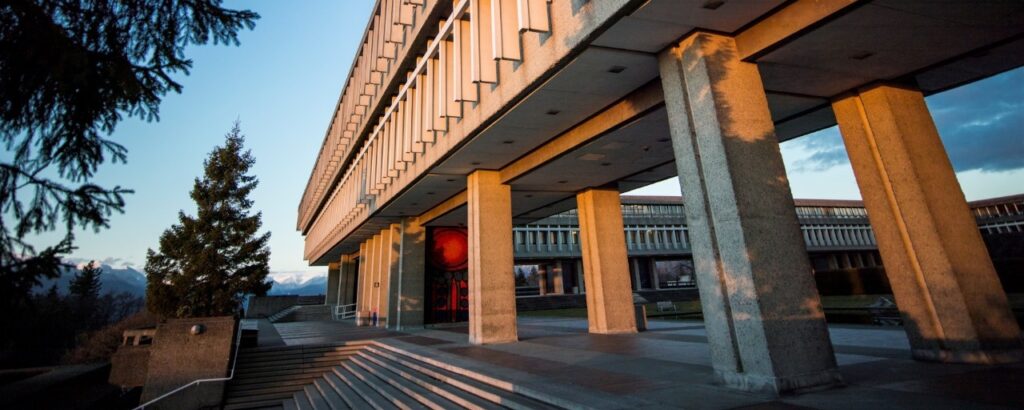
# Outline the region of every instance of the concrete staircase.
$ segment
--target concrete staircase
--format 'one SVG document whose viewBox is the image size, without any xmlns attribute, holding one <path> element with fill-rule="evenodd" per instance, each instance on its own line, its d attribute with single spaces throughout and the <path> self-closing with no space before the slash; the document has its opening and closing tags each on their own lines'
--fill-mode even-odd
<svg viewBox="0 0 1024 410">
<path fill-rule="evenodd" d="M 282 408 L 287 409 L 444 409 L 457 408 L 480 409 L 548 409 L 574 407 L 571 403 L 469 370 L 378 342 L 364 342 L 342 346 L 264 349 L 259 352 L 244 353 L 239 362 L 239 375 L 227 387 L 225 409 Z M 332 352 L 328 355 L 317 356 L 323 352 Z"/>
<path fill-rule="evenodd" d="M 293 393 L 302 391 L 304 385 L 310 384 L 363 347 L 360 343 L 355 345 L 279 347 L 244 349 L 239 352 L 235 378 L 228 383 L 225 389 L 224 409 L 250 409 L 281 406 L 282 401 L 290 400 Z"/>
<path fill-rule="evenodd" d="M 332 306 L 328 305 L 296 305 L 281 311 L 269 318 L 271 322 L 292 322 L 315 321 L 326 321 L 333 320 Z"/>
</svg>

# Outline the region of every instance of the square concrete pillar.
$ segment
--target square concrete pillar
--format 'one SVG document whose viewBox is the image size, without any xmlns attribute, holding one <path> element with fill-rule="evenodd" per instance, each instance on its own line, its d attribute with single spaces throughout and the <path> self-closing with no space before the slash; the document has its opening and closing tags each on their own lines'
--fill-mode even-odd
<svg viewBox="0 0 1024 410">
<path fill-rule="evenodd" d="M 602 334 L 633 333 L 637 332 L 630 280 L 629 262 L 627 254 L 619 194 L 616 188 L 591 188 L 577 194 L 577 202 L 583 270 L 587 287 L 586 296 L 589 332 Z"/>
<path fill-rule="evenodd" d="M 518 340 L 517 334 L 513 250 L 512 237 L 511 190 L 509 186 L 502 183 L 498 171 L 477 170 L 467 177 L 468 237 L 469 267 L 468 271 L 469 309 L 469 342 L 475 344 L 484 344 L 514 342 Z"/>
<path fill-rule="evenodd" d="M 328 263 L 328 269 L 327 282 L 325 292 L 325 305 L 338 305 L 338 293 L 339 283 L 341 279 L 340 276 L 340 264 L 336 262 Z"/>
<path fill-rule="evenodd" d="M 415 217 L 404 218 L 400 226 L 400 234 L 399 259 L 397 273 L 392 282 L 389 323 L 397 330 L 422 327 L 424 322 L 426 255 L 426 230 Z"/>
<path fill-rule="evenodd" d="M 833 107 L 876 239 L 886 272 L 902 315 L 914 357 L 923 360 L 978 363 L 997 363 L 1022 360 L 1020 332 L 972 214 L 967 204 L 923 97 L 919 91 L 881 84 L 835 100 Z"/>
<path fill-rule="evenodd" d="M 355 255 L 343 255 L 340 264 L 340 279 L 338 289 L 338 305 L 349 305 L 355 303 L 355 288 L 357 276 L 357 263 L 358 257 Z"/>
<path fill-rule="evenodd" d="M 739 60 L 733 38 L 697 32 L 660 54 L 659 63 L 674 152 L 682 191 L 706 329 L 716 376 L 727 385 L 750 391 L 788 392 L 834 385 L 841 383 L 818 295 L 761 80 L 756 65 Z"/>
<path fill-rule="evenodd" d="M 373 301 L 373 291 L 379 257 L 379 248 L 378 244 L 380 240 L 379 235 L 375 235 L 367 240 L 361 247 L 361 255 L 365 255 L 365 263 L 360 264 L 361 270 L 359 277 L 359 283 L 357 313 L 357 325 L 365 326 L 370 325 L 370 319 L 372 311 Z"/>
<path fill-rule="evenodd" d="M 399 267 L 401 239 L 401 225 L 392 223 L 388 228 L 381 230 L 381 241 L 379 245 L 379 253 L 381 261 L 374 284 L 374 295 L 372 311 L 377 313 L 377 327 L 388 327 L 391 315 L 390 308 L 393 295 L 392 285 L 393 280 L 397 280 Z"/>
<path fill-rule="evenodd" d="M 550 275 L 553 289 L 552 293 L 557 295 L 561 295 L 565 293 L 564 284 L 564 278 L 563 274 L 562 261 L 556 261 L 555 263 L 550 265 Z"/>
</svg>

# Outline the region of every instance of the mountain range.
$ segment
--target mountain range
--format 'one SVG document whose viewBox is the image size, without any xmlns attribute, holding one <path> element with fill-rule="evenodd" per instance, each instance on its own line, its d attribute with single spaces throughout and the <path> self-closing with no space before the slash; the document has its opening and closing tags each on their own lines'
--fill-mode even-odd
<svg viewBox="0 0 1024 410">
<path fill-rule="evenodd" d="M 129 266 L 115 268 L 107 264 L 102 264 L 101 285 L 101 294 L 113 294 L 125 292 L 138 296 L 144 296 L 146 288 L 146 274 Z M 273 283 L 272 288 L 268 293 L 272 295 L 288 294 L 305 295 L 317 295 L 325 293 L 327 278 L 323 276 L 317 276 L 307 279 L 299 277 L 290 277 L 278 280 L 270 279 Z M 32 289 L 36 293 L 45 293 L 51 286 L 56 285 L 59 293 L 68 294 L 71 281 L 83 264 L 76 264 L 61 269 L 61 276 L 55 279 L 41 279 L 42 284 Z"/>
<path fill-rule="evenodd" d="M 296 295 L 317 295 L 325 293 L 327 278 L 324 276 L 316 276 L 306 280 L 302 280 L 298 278 L 289 278 L 274 282 L 268 294 L 273 295 L 289 294 Z"/>
<path fill-rule="evenodd" d="M 145 274 L 129 266 L 121 268 L 115 268 L 109 265 L 103 264 L 100 279 L 101 285 L 100 294 L 113 294 L 125 292 L 138 296 L 144 296 L 146 287 L 146 278 Z M 41 279 L 42 284 L 32 289 L 36 293 L 45 293 L 51 286 L 56 285 L 59 293 L 68 295 L 70 282 L 79 270 L 80 266 L 69 266 L 61 269 L 61 276 L 54 279 Z"/>
</svg>

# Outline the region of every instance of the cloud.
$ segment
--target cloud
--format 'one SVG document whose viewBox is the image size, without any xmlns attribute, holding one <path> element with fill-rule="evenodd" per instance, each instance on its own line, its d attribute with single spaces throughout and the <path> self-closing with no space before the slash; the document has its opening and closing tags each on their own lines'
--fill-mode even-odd
<svg viewBox="0 0 1024 410">
<path fill-rule="evenodd" d="M 320 270 L 302 271 L 271 271 L 268 276 L 276 282 L 281 283 L 303 283 L 314 277 L 322 276 L 326 276 L 326 272 L 325 268 Z"/>
<path fill-rule="evenodd" d="M 954 168 L 958 172 L 977 170 L 987 172 L 1009 171 L 1024 168 L 1024 67 L 952 90 L 928 97 L 926 101 Z M 787 142 L 789 149 L 801 151 L 801 158 L 793 162 L 793 170 L 799 172 L 819 172 L 850 163 L 837 126 Z"/>
<path fill-rule="evenodd" d="M 803 152 L 805 156 L 795 161 L 792 168 L 797 172 L 816 172 L 825 171 L 834 167 L 848 164 L 849 160 L 838 127 L 831 127 L 791 141 L 786 148 L 793 148 Z"/>
<path fill-rule="evenodd" d="M 1024 168 L 1024 68 L 1019 68 L 991 78 L 928 98 L 928 105 L 954 167 L 957 172 L 976 170 L 991 172 L 1006 171 Z"/>
</svg>

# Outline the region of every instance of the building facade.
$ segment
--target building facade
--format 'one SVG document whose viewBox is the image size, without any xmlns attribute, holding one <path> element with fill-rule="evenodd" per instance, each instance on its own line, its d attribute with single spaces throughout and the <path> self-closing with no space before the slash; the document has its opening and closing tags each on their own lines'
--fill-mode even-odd
<svg viewBox="0 0 1024 410">
<path fill-rule="evenodd" d="M 488 0 L 378 0 L 299 205 L 297 227 L 306 237 L 305 257 L 314 265 L 334 265 L 340 282 L 353 289 L 360 324 L 372 315 L 390 327 L 421 326 L 431 284 L 420 273 L 433 269 L 454 281 L 465 275 L 465 288 L 449 288 L 448 302 L 467 306 L 468 341 L 479 344 L 517 342 L 514 228 L 576 208 L 590 333 L 636 333 L 631 287 L 631 265 L 626 236 L 647 247 L 648 231 L 629 231 L 619 194 L 678 174 L 684 198 L 687 235 L 716 377 L 723 383 L 742 389 L 782 392 L 841 383 L 814 280 L 807 245 L 777 144 L 838 123 L 887 276 L 902 314 L 915 359 L 948 362 L 992 363 L 1019 360 L 1023 354 L 1019 328 L 923 99 L 927 95 L 984 78 L 1024 64 L 1024 14 L 1015 2 L 963 3 L 870 1 Z M 462 250 L 454 239 L 464 227 L 467 245 Z M 432 236 L 447 227 L 446 239 Z"/>
</svg>

